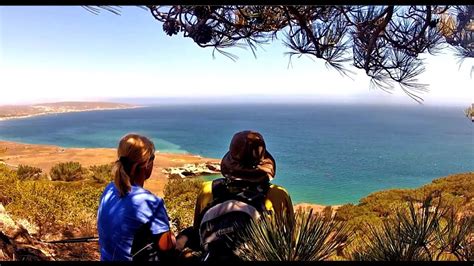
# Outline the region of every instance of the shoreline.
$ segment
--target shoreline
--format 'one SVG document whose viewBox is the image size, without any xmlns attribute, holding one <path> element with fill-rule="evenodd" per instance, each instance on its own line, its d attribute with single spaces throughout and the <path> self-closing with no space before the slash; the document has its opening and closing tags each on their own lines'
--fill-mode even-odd
<svg viewBox="0 0 474 266">
<path fill-rule="evenodd" d="M 146 106 L 132 106 L 128 107 L 114 107 L 106 108 L 108 107 L 100 108 L 96 108 L 80 110 L 70 110 L 62 111 L 42 112 L 33 114 L 17 116 L 0 117 L 0 122 L 3 121 L 11 120 L 22 119 L 40 116 L 50 115 L 57 114 L 72 113 L 85 112 L 96 111 L 115 110 L 119 110 L 134 109 L 148 107 Z"/>
<path fill-rule="evenodd" d="M 70 161 L 76 161 L 85 167 L 110 163 L 116 160 L 116 148 L 67 148 L 55 145 L 22 143 L 0 139 L 0 164 L 6 165 L 7 167 L 14 168 L 20 164 L 24 164 L 41 168 L 44 173 L 49 173 L 52 166 L 58 163 Z M 199 155 L 188 153 L 184 154 L 180 153 L 162 153 L 158 151 L 156 154 L 155 164 L 151 178 L 145 183 L 145 187 L 158 196 L 163 197 L 164 187 L 169 178 L 166 168 L 177 168 L 182 167 L 187 164 L 219 164 L 221 159 L 203 157 Z M 335 209 L 343 205 L 326 205 L 305 202 L 293 204 L 295 210 L 302 208 L 312 208 L 314 211 L 321 212 L 325 207 L 330 206 Z"/>
<path fill-rule="evenodd" d="M 5 164 L 12 168 L 21 164 L 37 167 L 42 169 L 44 173 L 49 173 L 50 169 L 56 164 L 71 161 L 79 162 L 83 167 L 87 168 L 93 165 L 99 165 L 112 163 L 117 160 L 116 148 L 67 148 L 54 145 L 32 144 L 0 140 L 0 160 Z M 163 196 L 164 187 L 168 179 L 164 171 L 165 168 L 175 167 L 179 167 L 186 164 L 211 163 L 215 163 L 221 161 L 213 158 L 206 158 L 198 155 L 188 154 L 160 153 L 159 151 L 155 153 L 156 157 L 152 175 L 145 185 L 147 189 L 159 196 Z"/>
</svg>

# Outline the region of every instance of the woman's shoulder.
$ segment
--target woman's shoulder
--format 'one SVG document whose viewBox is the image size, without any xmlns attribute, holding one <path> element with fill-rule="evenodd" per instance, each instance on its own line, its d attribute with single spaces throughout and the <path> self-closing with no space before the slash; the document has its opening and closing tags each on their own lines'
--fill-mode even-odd
<svg viewBox="0 0 474 266">
<path fill-rule="evenodd" d="M 104 189 L 102 195 L 103 196 L 107 194 L 111 194 L 116 192 L 116 191 L 115 187 L 114 182 L 111 182 L 107 184 Z"/>
<path fill-rule="evenodd" d="M 131 191 L 128 195 L 132 201 L 136 204 L 142 204 L 146 202 L 150 202 L 152 203 L 159 204 L 163 202 L 163 199 L 154 194 L 150 191 L 142 187 L 138 186 L 132 186 L 132 190 Z"/>
</svg>

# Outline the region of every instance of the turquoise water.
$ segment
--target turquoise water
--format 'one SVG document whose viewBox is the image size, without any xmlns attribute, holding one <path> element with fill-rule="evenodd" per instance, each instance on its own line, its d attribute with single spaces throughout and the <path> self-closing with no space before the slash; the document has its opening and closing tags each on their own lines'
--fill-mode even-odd
<svg viewBox="0 0 474 266">
<path fill-rule="evenodd" d="M 462 108 L 415 106 L 316 105 L 255 105 L 230 105 L 160 106 L 126 110 L 97 111 L 51 115 L 16 120 L 0 121 L 0 139 L 29 143 L 52 144 L 67 147 L 116 147 L 121 136 L 129 132 L 137 132 L 151 137 L 160 151 L 167 152 L 187 152 L 209 157 L 221 158 L 227 150 L 232 135 L 239 130 L 252 129 L 262 132 L 268 148 L 277 161 L 277 175 L 274 181 L 288 189 L 294 202 L 308 202 L 326 204 L 356 203 L 361 198 L 375 191 L 392 188 L 409 188 L 423 185 L 438 177 L 461 172 L 474 171 L 474 124 L 464 117 Z"/>
</svg>

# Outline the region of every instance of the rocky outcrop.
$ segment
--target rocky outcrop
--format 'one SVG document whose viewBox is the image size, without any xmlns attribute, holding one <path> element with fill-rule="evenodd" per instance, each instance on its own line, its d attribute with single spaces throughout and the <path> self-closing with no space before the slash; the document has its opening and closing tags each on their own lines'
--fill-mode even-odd
<svg viewBox="0 0 474 266">
<path fill-rule="evenodd" d="M 30 225 L 26 221 L 18 222 L 14 221 L 6 212 L 2 204 L 0 204 L 0 261 L 47 261 L 54 260 L 54 252 L 50 245 L 42 242 L 38 239 L 31 235 L 31 231 L 35 230 L 34 226 Z"/>
<path fill-rule="evenodd" d="M 180 167 L 175 167 L 165 168 L 163 171 L 164 174 L 168 175 L 168 178 L 174 179 L 177 178 L 181 178 L 194 177 L 198 176 L 216 174 L 220 173 L 220 163 L 205 162 L 207 163 L 186 164 Z"/>
</svg>

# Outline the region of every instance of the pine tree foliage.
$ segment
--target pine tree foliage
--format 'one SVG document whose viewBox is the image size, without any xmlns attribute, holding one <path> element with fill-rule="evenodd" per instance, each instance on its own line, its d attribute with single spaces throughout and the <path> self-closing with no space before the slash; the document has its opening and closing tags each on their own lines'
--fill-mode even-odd
<svg viewBox="0 0 474 266">
<path fill-rule="evenodd" d="M 282 5 L 262 6 L 221 5 L 205 6 L 179 5 L 167 6 L 149 5 L 140 7 L 148 10 L 155 19 L 162 23 L 163 31 L 170 36 L 181 34 L 186 38 L 190 38 L 199 46 L 204 48 L 208 47 L 227 56 L 235 61 L 238 57 L 224 50 L 230 47 L 250 48 L 255 56 L 257 47 L 281 38 L 288 49 L 290 60 L 295 55 L 306 55 L 326 61 L 326 65 L 335 69 L 344 75 L 351 75 L 352 71 L 348 68 L 349 64 L 364 71 L 371 79 L 371 86 L 392 92 L 397 84 L 410 97 L 419 102 L 423 100 L 420 95 L 428 90 L 428 86 L 419 82 L 417 78 L 424 70 L 424 63 L 419 55 L 423 53 L 436 54 L 447 47 L 452 46 L 461 60 L 474 57 L 474 5 L 460 6 L 443 6 L 437 5 L 415 6 L 303 6 Z M 120 7 L 108 6 L 91 7 L 86 5 L 86 9 L 96 14 L 102 9 L 116 14 L 120 14 Z"/>
</svg>

